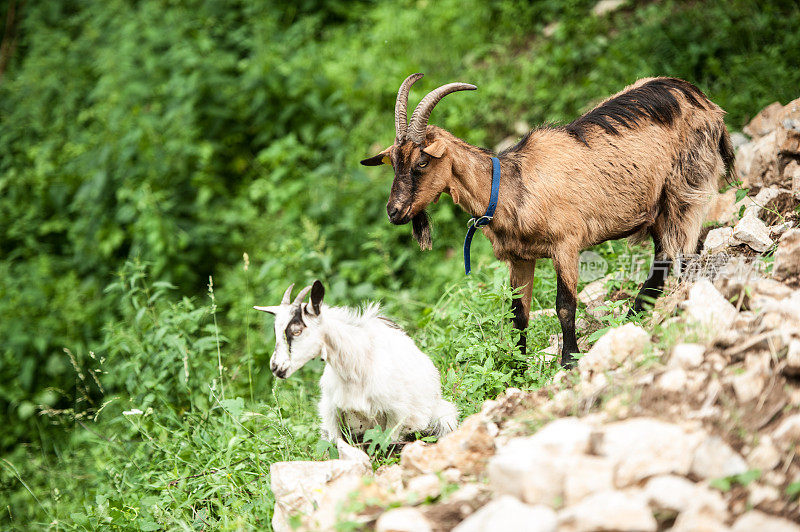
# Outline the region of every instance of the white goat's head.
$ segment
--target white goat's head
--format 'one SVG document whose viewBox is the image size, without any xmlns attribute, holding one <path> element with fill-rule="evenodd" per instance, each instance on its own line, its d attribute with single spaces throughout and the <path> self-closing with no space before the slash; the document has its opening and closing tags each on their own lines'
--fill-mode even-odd
<svg viewBox="0 0 800 532">
<path fill-rule="evenodd" d="M 324 294 L 324 288 L 320 280 L 315 280 L 313 284 L 303 289 L 290 304 L 290 300 L 293 284 L 288 287 L 284 294 L 280 305 L 266 307 L 254 306 L 255 309 L 273 314 L 275 318 L 275 332 L 276 342 L 273 354 L 270 360 L 270 367 L 273 374 L 280 378 L 287 378 L 321 353 L 323 346 L 323 340 L 319 325 L 321 305 Z M 310 291 L 310 303 L 303 304 L 303 300 Z"/>
</svg>

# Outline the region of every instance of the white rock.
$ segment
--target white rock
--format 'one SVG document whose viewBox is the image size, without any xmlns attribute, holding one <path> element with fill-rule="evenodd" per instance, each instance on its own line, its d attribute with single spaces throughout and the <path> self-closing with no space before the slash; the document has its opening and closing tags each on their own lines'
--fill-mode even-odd
<svg viewBox="0 0 800 532">
<path fill-rule="evenodd" d="M 601 373 L 614 368 L 618 366 L 628 359 L 640 355 L 650 340 L 650 335 L 642 328 L 632 323 L 628 323 L 622 326 L 612 329 L 605 333 L 579 361 L 578 366 L 583 379 L 593 372 Z"/>
<path fill-rule="evenodd" d="M 732 381 L 733 387 L 737 398 L 739 402 L 744 403 L 757 399 L 766 385 L 769 374 L 769 357 L 754 354 L 746 356 L 746 370 L 742 373 L 733 376 Z"/>
<path fill-rule="evenodd" d="M 747 486 L 749 494 L 748 497 L 748 502 L 751 507 L 755 507 L 763 503 L 771 503 L 777 501 L 781 498 L 781 494 L 775 487 L 766 485 L 756 482 L 755 482 Z"/>
<path fill-rule="evenodd" d="M 488 503 L 453 529 L 453 532 L 483 532 L 506 531 L 551 532 L 555 532 L 557 528 L 556 513 L 552 510 L 544 506 L 533 506 L 523 503 L 511 496 L 504 495 Z"/>
<path fill-rule="evenodd" d="M 533 452 L 551 454 L 577 454 L 584 453 L 588 450 L 589 442 L 593 429 L 591 425 L 575 417 L 567 417 L 554 420 L 543 427 L 531 436 L 524 438 L 524 445 Z"/>
<path fill-rule="evenodd" d="M 668 370 L 659 376 L 656 382 L 657 387 L 666 392 L 679 392 L 685 389 L 687 382 L 687 376 L 686 371 L 680 368 L 674 368 Z"/>
<path fill-rule="evenodd" d="M 768 228 L 764 222 L 754 214 L 748 212 L 736 225 L 733 230 L 733 241 L 737 243 L 742 243 L 747 245 L 754 250 L 758 252 L 763 252 L 769 249 L 773 245 L 773 241 L 770 237 Z"/>
<path fill-rule="evenodd" d="M 687 507 L 680 512 L 671 531 L 676 532 L 728 532 L 728 528 L 724 523 L 728 515 L 728 510 L 726 502 L 718 492 L 703 486 L 696 486 L 692 494 L 692 498 Z"/>
<path fill-rule="evenodd" d="M 746 472 L 748 468 L 744 459 L 737 453 L 723 440 L 716 436 L 709 436 L 699 445 L 695 451 L 690 472 L 699 478 L 706 479 L 722 478 Z"/>
<path fill-rule="evenodd" d="M 409 480 L 406 486 L 406 491 L 410 496 L 413 495 L 419 501 L 429 498 L 434 498 L 441 494 L 441 483 L 438 476 L 432 473 L 416 476 Z"/>
<path fill-rule="evenodd" d="M 607 457 L 616 464 L 615 484 L 619 489 L 628 486 L 655 475 L 672 474 L 686 475 L 689 471 L 694 451 L 699 442 L 697 435 L 687 433 L 676 425 L 649 418 L 634 418 L 607 425 L 600 441 L 593 440 L 594 454 Z"/>
<path fill-rule="evenodd" d="M 776 444 L 782 449 L 787 449 L 800 443 L 800 414 L 794 414 L 784 419 L 776 429 L 772 437 Z"/>
<path fill-rule="evenodd" d="M 703 345 L 692 343 L 682 343 L 676 345 L 673 349 L 669 362 L 670 366 L 686 369 L 691 369 L 699 367 L 702 363 L 704 359 L 705 348 Z"/>
<path fill-rule="evenodd" d="M 690 320 L 698 323 L 709 331 L 716 332 L 728 329 L 736 318 L 737 312 L 735 307 L 725 299 L 708 279 L 700 278 L 691 288 L 689 292 L 689 298 L 681 304 Z"/>
<path fill-rule="evenodd" d="M 792 339 L 789 344 L 786 359 L 787 367 L 787 371 L 792 374 L 796 374 L 800 373 L 800 340 L 796 339 Z"/>
<path fill-rule="evenodd" d="M 558 515 L 559 531 L 570 532 L 609 531 L 617 530 L 646 532 L 657 530 L 657 523 L 643 498 L 640 494 L 626 493 L 615 491 L 606 491 L 589 496 L 579 503 L 562 510 Z"/>
<path fill-rule="evenodd" d="M 508 494 L 531 503 L 543 503 L 551 505 L 563 496 L 563 481 L 564 470 L 568 464 L 563 456 L 557 455 L 552 457 L 540 454 L 538 447 L 523 445 L 520 441 L 511 440 L 508 445 L 501 449 L 489 461 L 486 469 L 490 487 L 496 492 L 502 494 Z"/>
<path fill-rule="evenodd" d="M 753 469 L 758 469 L 764 471 L 768 471 L 774 469 L 780 461 L 781 457 L 772 440 L 769 436 L 761 436 L 758 445 L 748 454 L 747 459 L 748 465 Z"/>
<path fill-rule="evenodd" d="M 377 521 L 375 528 L 376 532 L 430 532 L 433 528 L 428 520 L 418 509 L 410 507 L 402 507 L 389 510 L 381 515 Z"/>
<path fill-rule="evenodd" d="M 647 481 L 644 491 L 644 495 L 650 506 L 654 510 L 673 513 L 677 514 L 683 511 L 691 505 L 695 497 L 696 488 L 695 484 L 683 477 L 674 475 L 661 475 L 654 477 Z"/>
<path fill-rule="evenodd" d="M 367 468 L 371 468 L 371 462 L 369 456 L 363 451 L 346 443 L 341 437 L 337 441 L 337 450 L 339 454 L 339 458 L 345 460 L 351 460 L 362 463 Z"/>
<path fill-rule="evenodd" d="M 704 244 L 703 253 L 710 253 L 712 254 L 725 249 L 732 245 L 733 235 L 733 228 L 729 227 L 721 227 L 709 231 L 706 237 Z"/>
<path fill-rule="evenodd" d="M 755 141 L 742 146 L 736 156 L 735 166 L 742 178 L 745 187 L 761 186 L 766 182 L 771 182 L 773 175 L 776 171 L 777 145 L 778 136 L 777 131 L 773 130 Z"/>
<path fill-rule="evenodd" d="M 564 501 L 567 506 L 572 506 L 591 494 L 605 491 L 614 490 L 614 464 L 607 459 L 593 456 L 580 455 L 575 457 L 565 472 L 564 489 Z"/>
<path fill-rule="evenodd" d="M 785 232 L 780 239 L 778 247 L 774 257 L 773 276 L 777 279 L 787 279 L 800 273 L 800 229 L 790 229 Z"/>
<path fill-rule="evenodd" d="M 753 510 L 744 514 L 737 519 L 733 525 L 732 532 L 753 532 L 757 531 L 782 532 L 796 532 L 800 531 L 800 526 L 785 519 L 770 516 L 757 510 Z"/>
<path fill-rule="evenodd" d="M 613 273 L 601 278 L 593 281 L 589 283 L 579 292 L 577 297 L 579 301 L 585 304 L 587 312 L 594 317 L 599 319 L 604 313 L 596 308 L 605 302 L 607 294 L 606 284 L 614 275 Z"/>
<path fill-rule="evenodd" d="M 293 514 L 315 514 L 314 525 L 323 528 L 332 527 L 335 522 L 335 504 L 344 499 L 350 491 L 360 484 L 362 476 L 370 470 L 361 462 L 350 460 L 330 460 L 319 462 L 307 461 L 275 462 L 270 467 L 271 485 L 275 500 L 273 527 L 277 532 L 291 530 L 288 520 Z M 340 489 L 334 489 L 334 484 Z"/>
</svg>

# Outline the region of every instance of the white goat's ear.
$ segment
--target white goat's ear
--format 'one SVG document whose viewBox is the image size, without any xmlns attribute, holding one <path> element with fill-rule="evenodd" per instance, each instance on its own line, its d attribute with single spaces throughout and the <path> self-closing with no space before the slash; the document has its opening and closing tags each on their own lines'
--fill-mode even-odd
<svg viewBox="0 0 800 532">
<path fill-rule="evenodd" d="M 310 301 L 312 310 L 315 315 L 319 315 L 320 311 L 320 306 L 323 299 L 325 290 L 323 285 L 319 280 L 315 280 L 312 286 L 311 290 Z"/>
<path fill-rule="evenodd" d="M 280 308 L 280 306 L 269 306 L 265 307 L 259 306 L 254 306 L 253 308 L 260 311 L 267 312 L 271 314 L 276 315 L 278 311 Z"/>
<path fill-rule="evenodd" d="M 444 141 L 437 139 L 422 149 L 422 151 L 434 158 L 440 158 L 444 153 L 446 147 Z"/>
</svg>

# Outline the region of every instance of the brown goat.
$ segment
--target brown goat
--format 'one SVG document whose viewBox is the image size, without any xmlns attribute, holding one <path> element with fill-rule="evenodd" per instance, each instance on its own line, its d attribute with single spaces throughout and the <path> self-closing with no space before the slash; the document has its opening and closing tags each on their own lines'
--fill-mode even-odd
<svg viewBox="0 0 800 532">
<path fill-rule="evenodd" d="M 675 78 L 645 78 L 634 83 L 566 126 L 541 127 L 530 132 L 516 145 L 498 155 L 502 171 L 497 209 L 491 223 L 483 228 L 498 259 L 508 262 L 512 287 L 521 288 L 522 298 L 513 300 L 514 324 L 521 332 L 520 346 L 524 353 L 536 258 L 551 257 L 557 276 L 556 309 L 563 333 L 562 366 L 571 367 L 578 349 L 575 332 L 576 293 L 581 249 L 606 241 L 626 237 L 638 242 L 651 236 L 655 250 L 653 266 L 632 308 L 635 313 L 660 293 L 673 258 L 694 252 L 709 200 L 722 173 L 731 173 L 734 154 L 723 120 L 724 112 L 691 83 Z M 489 202 L 492 167 L 490 151 L 468 144 L 445 130 L 426 123 L 434 105 L 449 92 L 476 89 L 471 85 L 456 82 L 434 90 L 419 103 L 406 127 L 406 103 L 410 86 L 423 75 L 414 74 L 401 85 L 396 102 L 396 138 L 394 144 L 376 156 L 361 161 L 365 165 L 392 164 L 395 174 L 387 207 L 388 217 L 393 224 L 404 224 L 413 219 L 414 234 L 423 249 L 430 246 L 430 230 L 425 208 L 445 191 L 472 216 L 482 216 Z"/>
</svg>

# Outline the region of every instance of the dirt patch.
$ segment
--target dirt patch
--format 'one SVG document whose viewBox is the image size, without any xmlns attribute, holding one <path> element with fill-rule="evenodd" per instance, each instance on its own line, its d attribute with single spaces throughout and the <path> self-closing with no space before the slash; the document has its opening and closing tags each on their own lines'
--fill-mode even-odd
<svg viewBox="0 0 800 532">
<path fill-rule="evenodd" d="M 778 224 L 784 221 L 797 221 L 798 215 L 795 209 L 800 206 L 800 202 L 796 201 L 792 195 L 787 193 L 783 193 L 767 203 L 762 211 L 762 217 L 764 222 L 769 226 Z"/>
</svg>

